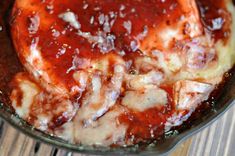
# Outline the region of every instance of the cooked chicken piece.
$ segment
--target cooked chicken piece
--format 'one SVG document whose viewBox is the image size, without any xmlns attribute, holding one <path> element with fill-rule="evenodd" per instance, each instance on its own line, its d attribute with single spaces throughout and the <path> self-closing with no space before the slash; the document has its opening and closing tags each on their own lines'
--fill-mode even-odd
<svg viewBox="0 0 235 156">
<path fill-rule="evenodd" d="M 176 105 L 177 108 L 180 109 L 193 110 L 202 102 L 208 99 L 208 98 L 210 94 L 213 90 L 215 85 L 203 83 L 194 81 L 186 80 L 182 80 L 177 82 L 176 82 L 174 86 L 174 101 Z"/>
<path fill-rule="evenodd" d="M 114 68 L 114 73 L 112 77 L 111 78 L 110 82 L 105 82 L 105 80 L 103 80 L 101 75 L 97 74 L 91 75 L 91 83 L 90 87 L 87 92 L 82 99 L 82 105 L 78 112 L 83 119 L 84 124 L 89 124 L 96 120 L 103 115 L 116 103 L 121 91 L 122 84 L 124 73 L 124 66 L 120 65 L 115 65 Z M 106 85 L 101 85 L 104 84 L 107 83 Z"/>
<path fill-rule="evenodd" d="M 51 128 L 59 126 L 68 121 L 72 119 L 76 112 L 79 104 L 72 103 L 68 98 L 70 97 L 59 94 L 53 93 L 55 92 L 49 93 L 44 90 L 36 83 L 25 73 L 19 73 L 15 78 L 12 83 L 14 87 L 15 86 L 12 92 L 11 97 L 12 105 L 16 111 L 17 114 L 24 119 L 35 126 L 37 128 L 41 130 L 46 131 Z"/>
<path fill-rule="evenodd" d="M 214 89 L 214 85 L 213 84 L 203 83 L 195 81 L 187 80 L 183 80 L 176 82 L 174 85 L 174 102 L 176 106 L 177 112 L 175 112 L 172 116 L 168 118 L 166 123 L 165 124 L 165 131 L 169 131 L 172 127 L 181 125 L 181 124 L 189 118 L 192 113 L 198 106 L 200 104 L 209 98 L 209 96 Z"/>
</svg>

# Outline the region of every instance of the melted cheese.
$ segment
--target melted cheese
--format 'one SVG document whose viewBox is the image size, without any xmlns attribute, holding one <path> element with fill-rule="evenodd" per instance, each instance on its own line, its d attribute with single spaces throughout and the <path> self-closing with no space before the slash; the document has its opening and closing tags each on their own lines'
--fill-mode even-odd
<svg viewBox="0 0 235 156">
<path fill-rule="evenodd" d="M 118 125 L 118 122 L 116 118 L 121 112 L 120 111 L 122 110 L 117 111 L 113 110 L 115 111 L 111 111 L 101 118 L 99 121 L 95 122 L 91 125 L 84 127 L 83 125 L 75 123 L 74 128 L 76 130 L 75 133 L 76 142 L 78 142 L 84 144 L 91 145 L 93 144 L 102 146 L 107 145 L 114 143 L 118 144 L 121 143 L 123 144 L 124 139 L 126 130 L 126 126 L 124 125 Z M 76 119 L 74 119 L 79 121 L 79 113 Z"/>
<path fill-rule="evenodd" d="M 164 105 L 167 104 L 168 100 L 167 97 L 167 93 L 163 90 L 155 87 L 151 87 L 143 90 L 132 91 L 128 91 L 126 92 L 124 97 L 122 100 L 122 105 L 123 105 L 131 109 L 142 112 L 150 108 L 156 107 L 160 105 Z"/>
<path fill-rule="evenodd" d="M 17 114 L 21 117 L 25 119 L 28 117 L 31 109 L 30 108 L 33 102 L 35 97 L 39 92 L 39 90 L 37 86 L 33 83 L 28 80 L 22 80 L 21 77 L 23 75 L 19 75 L 20 78 L 16 81 L 18 81 L 19 88 L 13 90 L 12 95 L 11 93 L 12 105 L 15 109 Z M 20 99 L 20 103 L 19 104 L 17 100 L 19 97 L 19 95 L 22 95 L 22 99 Z"/>
</svg>

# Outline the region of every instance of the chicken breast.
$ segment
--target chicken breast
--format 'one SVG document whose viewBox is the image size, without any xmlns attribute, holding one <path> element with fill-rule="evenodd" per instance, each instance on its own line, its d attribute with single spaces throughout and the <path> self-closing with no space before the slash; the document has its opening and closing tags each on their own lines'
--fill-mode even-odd
<svg viewBox="0 0 235 156">
<path fill-rule="evenodd" d="M 177 13 L 171 14 L 171 16 L 176 16 L 176 17 L 170 19 L 170 20 L 167 18 L 162 21 L 155 27 L 149 30 L 149 32 L 143 40 L 141 44 L 140 43 L 140 48 L 145 54 L 150 55 L 151 55 L 152 50 L 157 49 L 155 50 L 166 51 L 171 51 L 173 46 L 174 46 L 175 42 L 190 38 L 193 38 L 199 36 L 204 33 L 203 32 L 203 31 L 196 3 L 194 0 L 177 0 L 177 3 L 171 5 L 169 9 L 173 9 L 175 7 L 179 7 L 181 11 L 177 17 Z"/>
</svg>

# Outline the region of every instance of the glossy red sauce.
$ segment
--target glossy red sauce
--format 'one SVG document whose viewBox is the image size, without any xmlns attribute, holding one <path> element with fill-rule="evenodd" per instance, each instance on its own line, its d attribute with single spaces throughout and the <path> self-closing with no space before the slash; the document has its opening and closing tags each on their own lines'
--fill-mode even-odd
<svg viewBox="0 0 235 156">
<path fill-rule="evenodd" d="M 164 128 L 165 120 L 173 114 L 178 111 L 173 107 L 175 104 L 170 103 L 160 109 L 155 108 L 147 110 L 143 112 L 131 112 L 127 114 L 123 114 L 120 118 L 121 121 L 129 124 L 129 126 L 127 134 L 127 138 L 131 138 L 135 143 L 140 141 L 145 142 L 153 138 L 163 137 L 161 135 L 165 133 Z M 199 7 L 203 23 L 205 29 L 213 34 L 213 39 L 217 40 L 221 39 L 226 42 L 226 40 L 229 36 L 230 30 L 230 20 L 229 13 L 226 11 L 224 1 L 219 1 L 221 0 L 215 1 L 211 0 L 205 1 L 207 0 L 196 0 Z M 207 101 L 202 103 L 198 109 L 193 113 L 191 118 L 186 122 L 187 127 L 190 127 L 191 123 L 190 120 L 195 120 L 202 115 L 201 114 L 207 110 L 212 108 L 211 104 L 213 103 L 215 98 L 219 95 L 218 89 L 214 91 L 211 98 Z M 168 92 L 169 99 L 173 99 L 173 89 L 171 85 L 161 87 Z M 213 28 L 213 23 L 212 21 L 216 19 L 220 19 L 221 17 L 222 23 L 217 23 L 220 28 L 218 29 Z M 183 129 L 182 126 L 179 126 L 178 129 Z M 152 138 L 151 133 L 154 134 Z M 173 133 L 173 131 L 169 133 Z M 187 114 L 187 112 L 184 113 Z"/>
<path fill-rule="evenodd" d="M 164 130 L 167 119 L 177 112 L 174 101 L 173 100 L 173 85 L 168 85 L 166 86 L 161 86 L 161 88 L 165 90 L 168 94 L 168 101 L 169 103 L 167 105 L 155 108 L 151 108 L 142 112 L 128 111 L 130 112 L 122 114 L 119 118 L 120 122 L 123 122 L 129 125 L 128 129 L 127 130 L 127 136 L 126 134 L 127 139 L 133 141 L 133 143 L 146 142 L 150 141 L 148 140 L 153 140 L 157 138 L 161 138 L 165 131 Z M 186 114 L 188 113 L 186 112 L 181 112 Z"/>
<path fill-rule="evenodd" d="M 129 126 L 127 130 L 127 136 L 126 134 L 127 139 L 132 141 L 134 143 L 144 142 L 161 137 L 164 132 L 164 130 L 165 124 L 167 120 L 172 114 L 176 112 L 175 108 L 175 105 L 172 98 L 173 98 L 173 92 L 172 87 L 167 86 L 162 86 L 161 88 L 168 92 L 168 99 L 169 103 L 165 106 L 163 106 L 155 108 L 151 108 L 145 111 L 141 112 L 130 111 L 123 114 L 119 117 L 120 122 L 122 122 L 128 124 Z"/>
<path fill-rule="evenodd" d="M 72 78 L 73 71 L 67 73 L 68 70 L 72 65 L 73 56 L 77 55 L 81 58 L 94 59 L 98 59 L 104 55 L 104 53 L 117 53 L 117 51 L 125 51 L 126 55 L 122 56 L 126 60 L 131 60 L 142 53 L 138 52 L 132 53 L 138 49 L 132 48 L 131 43 L 136 43 L 136 36 L 157 26 L 163 21 L 170 23 L 174 22 L 180 19 L 182 11 L 176 0 L 168 0 L 164 1 L 160 0 L 156 0 L 140 1 L 136 0 L 124 2 L 120 1 L 105 1 L 107 0 L 97 1 L 92 0 L 84 1 L 54 1 L 50 0 L 44 1 L 38 0 L 34 0 L 31 5 L 40 6 L 40 8 L 47 11 L 46 18 L 50 19 L 53 24 L 49 27 L 43 28 L 40 27 L 40 19 L 37 19 L 37 15 L 40 14 L 40 10 L 33 12 L 21 11 L 19 7 L 17 11 L 16 9 L 14 14 L 18 14 L 17 19 L 24 24 L 20 29 L 19 39 L 25 38 L 29 46 L 37 40 L 44 59 L 45 59 L 51 63 L 53 67 L 53 71 L 58 76 L 59 82 L 66 84 L 69 88 L 75 84 Z M 229 22 L 228 14 L 224 7 L 223 1 L 207 1 L 197 0 L 200 10 L 203 23 L 206 29 L 214 34 L 214 39 L 226 39 L 230 32 L 228 24 Z M 104 27 L 100 22 L 102 16 L 108 18 L 109 24 L 113 23 L 112 27 L 110 26 L 106 28 L 112 28 L 106 34 L 116 38 L 111 40 L 114 44 L 115 49 L 111 49 L 106 52 L 102 52 L 98 46 L 90 43 L 85 39 L 77 34 L 77 30 L 76 30 L 57 16 L 69 10 L 75 13 L 81 26 L 81 31 L 90 33 L 94 35 L 99 31 L 103 31 Z M 127 27 L 131 27 L 129 31 L 124 27 L 124 23 L 126 23 Z M 38 24 L 39 28 L 35 28 Z"/>
<path fill-rule="evenodd" d="M 206 30 L 212 33 L 215 40 L 224 39 L 226 42 L 226 38 L 228 38 L 231 32 L 230 27 L 231 19 L 232 21 L 230 14 L 225 8 L 225 4 L 223 0 L 197 0 L 197 3 L 200 11 L 201 17 L 201 19 Z"/>
<path fill-rule="evenodd" d="M 162 0 L 150 0 L 142 1 L 136 0 L 123 2 L 116 0 L 117 1 L 101 0 L 99 1 L 89 0 L 85 3 L 77 0 L 63 1 L 48 1 L 34 0 L 34 5 L 40 5 L 48 12 L 46 16 L 51 19 L 53 19 L 53 25 L 48 29 L 39 28 L 35 33 L 29 30 L 29 28 L 32 23 L 32 17 L 41 12 L 36 12 L 30 13 L 26 11 L 19 13 L 18 20 L 25 20 L 25 25 L 21 31 L 20 38 L 26 40 L 29 46 L 35 38 L 39 40 L 38 46 L 41 47 L 41 51 L 44 59 L 48 60 L 53 65 L 53 69 L 62 83 L 66 83 L 70 88 L 74 83 L 72 77 L 73 72 L 66 73 L 70 67 L 74 56 L 77 55 L 81 58 L 98 59 L 103 56 L 106 52 L 102 52 L 97 45 L 93 45 L 81 36 L 77 35 L 77 31 L 67 23 L 57 17 L 59 15 L 67 11 L 68 9 L 78 15 L 78 20 L 81 25 L 81 30 L 84 32 L 89 32 L 94 35 L 103 28 L 98 19 L 102 14 L 108 16 L 110 21 L 115 19 L 114 25 L 107 34 L 115 36 L 114 46 L 116 47 L 107 53 L 114 53 L 116 56 L 116 51 L 120 51 L 124 50 L 126 54 L 122 57 L 126 60 L 133 60 L 134 57 L 141 55 L 141 53 L 136 50 L 132 49 L 130 45 L 132 41 L 135 41 L 135 36 L 143 32 L 146 27 L 149 29 L 157 26 L 163 20 L 170 23 L 180 18 L 181 14 L 181 10 L 178 6 L 176 0 L 166 0 L 163 4 Z M 176 112 L 173 101 L 173 89 L 171 85 L 161 87 L 167 91 L 171 102 L 164 107 L 154 108 L 141 112 L 137 112 L 131 111 L 121 115 L 119 118 L 120 122 L 126 123 L 128 126 L 127 139 L 133 139 L 133 143 L 141 141 L 144 141 L 158 137 L 164 133 L 164 124 L 167 118 Z M 224 2 L 217 0 L 215 2 L 212 0 L 196 0 L 200 9 L 201 17 L 205 28 L 212 33 L 215 40 L 221 39 L 226 40 L 229 35 L 230 31 L 228 28 L 228 14 L 224 7 Z M 122 25 L 125 22 L 131 23 L 131 33 Z M 58 119 L 60 120 L 55 119 L 55 125 L 51 126 L 57 126 L 64 122 L 64 118 Z M 28 18 L 24 18 L 26 14 Z M 114 12 L 115 17 L 112 16 Z M 123 3 L 125 7 L 123 9 Z M 79 54 L 77 51 L 79 48 Z"/>
<path fill-rule="evenodd" d="M 131 42 L 136 43 L 136 36 L 156 26 L 163 21 L 171 23 L 179 19 L 181 15 L 181 10 L 176 0 L 167 0 L 163 2 L 160 0 L 156 0 L 140 1 L 136 0 L 123 2 L 121 1 L 109 1 L 105 0 L 97 1 L 92 0 L 84 1 L 79 1 L 75 0 L 71 1 L 54 1 L 46 0 L 48 1 L 34 0 L 32 5 L 40 5 L 40 8 L 47 10 L 46 18 L 52 20 L 53 25 L 48 28 L 40 28 L 40 19 L 37 21 L 37 14 L 40 14 L 40 11 L 31 12 L 27 12 L 27 10 L 20 11 L 20 7 L 15 13 L 20 12 L 16 20 L 21 21 L 25 21 L 21 29 L 19 30 L 20 34 L 19 39 L 25 38 L 30 46 L 35 40 L 39 40 L 38 46 L 39 46 L 44 59 L 48 60 L 53 66 L 53 70 L 61 81 L 70 87 L 74 83 L 72 78 L 73 71 L 68 74 L 66 71 L 71 67 L 73 58 L 77 54 L 79 58 L 98 59 L 106 53 L 117 53 L 117 51 L 125 51 L 126 55 L 122 56 L 126 60 L 130 60 L 141 54 L 131 47 Z M 79 16 L 77 18 L 81 26 L 81 31 L 90 33 L 94 35 L 99 31 L 103 31 L 103 24 L 99 24 L 103 16 L 108 16 L 109 24 L 114 22 L 113 26 L 107 28 L 112 28 L 106 34 L 115 37 L 114 44 L 115 49 L 112 49 L 106 52 L 102 52 L 98 46 L 90 43 L 85 39 L 77 34 L 78 31 L 58 17 L 61 14 L 69 10 Z M 129 31 L 124 27 L 124 23 L 126 23 L 127 27 L 131 27 Z M 37 25 L 39 25 L 39 29 L 33 30 Z"/>
</svg>

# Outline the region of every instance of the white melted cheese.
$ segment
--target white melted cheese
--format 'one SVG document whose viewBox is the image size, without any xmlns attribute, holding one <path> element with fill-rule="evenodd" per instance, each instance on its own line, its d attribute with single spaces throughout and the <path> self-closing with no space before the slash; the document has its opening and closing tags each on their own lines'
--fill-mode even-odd
<svg viewBox="0 0 235 156">
<path fill-rule="evenodd" d="M 15 109 L 17 114 L 22 118 L 26 119 L 26 120 L 30 119 L 33 115 L 34 120 L 33 123 L 35 127 L 41 130 L 46 131 L 47 131 L 49 126 L 53 120 L 54 117 L 59 117 L 59 116 L 63 117 L 69 121 L 74 116 L 77 111 L 77 104 L 73 103 L 64 95 L 59 94 L 55 92 L 51 93 L 48 93 L 43 90 L 42 89 L 38 84 L 34 82 L 29 78 L 27 74 L 23 73 L 18 73 L 15 77 L 13 81 L 18 87 L 14 88 L 11 95 L 10 100 L 11 98 L 13 108 Z"/>
<path fill-rule="evenodd" d="M 128 74 L 126 76 L 126 81 L 128 85 L 127 87 L 133 89 L 137 90 L 140 89 L 148 87 L 150 85 L 159 85 L 164 80 L 163 75 L 161 72 L 155 71 L 151 71 L 145 74 L 132 75 Z"/>
<path fill-rule="evenodd" d="M 12 101 L 12 105 L 16 111 L 17 114 L 21 117 L 25 119 L 29 116 L 31 106 L 34 101 L 35 96 L 39 93 L 39 89 L 38 88 L 35 84 L 31 82 L 26 80 L 27 81 L 18 80 L 19 85 L 19 89 L 14 89 L 11 96 Z M 17 96 L 19 96 L 19 92 L 22 93 L 22 97 L 21 102 L 19 105 L 16 100 L 17 100 Z"/>
<path fill-rule="evenodd" d="M 78 113 L 74 120 L 73 126 L 74 132 L 74 138 L 75 142 L 80 143 L 87 145 L 94 145 L 107 146 L 114 143 L 117 144 L 124 144 L 124 140 L 127 126 L 119 124 L 119 122 L 117 118 L 124 110 L 122 108 L 118 107 L 111 111 L 110 111 L 97 121 L 94 122 L 90 125 L 83 125 L 80 118 L 80 114 Z"/>
<path fill-rule="evenodd" d="M 141 112 L 146 110 L 150 108 L 156 107 L 160 105 L 161 106 L 167 104 L 168 100 L 167 97 L 167 93 L 163 90 L 159 88 L 155 87 L 151 87 L 143 90 L 131 91 L 129 91 L 125 92 L 125 95 L 123 99 L 122 100 L 121 104 L 133 110 Z"/>
<path fill-rule="evenodd" d="M 58 16 L 65 21 L 66 22 L 67 22 L 72 26 L 77 29 L 80 29 L 81 27 L 81 25 L 78 21 L 75 14 L 72 12 L 68 11 L 68 12 L 63 13 Z"/>
</svg>

